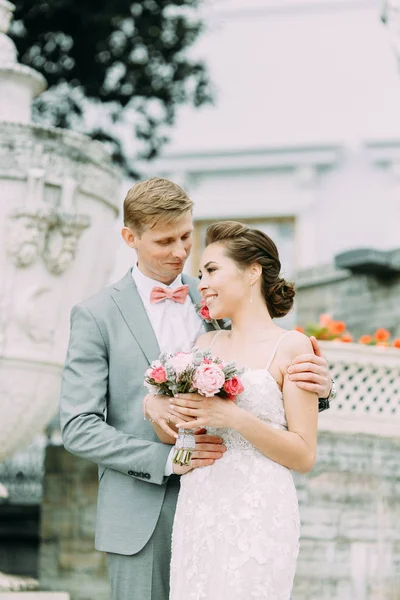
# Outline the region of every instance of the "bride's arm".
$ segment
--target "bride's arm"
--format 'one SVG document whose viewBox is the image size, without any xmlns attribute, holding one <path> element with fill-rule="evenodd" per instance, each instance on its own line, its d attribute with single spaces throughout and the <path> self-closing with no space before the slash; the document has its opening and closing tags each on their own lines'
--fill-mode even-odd
<svg viewBox="0 0 400 600">
<path fill-rule="evenodd" d="M 288 431 L 280 430 L 262 421 L 247 411 L 242 410 L 236 417 L 235 428 L 241 434 L 264 454 L 276 462 L 296 471 L 304 473 L 310 471 L 314 465 L 316 456 L 318 412 L 317 394 L 299 389 L 296 383 L 289 380 L 286 367 L 283 371 L 283 395 L 285 410 L 288 426 Z M 311 344 L 308 338 L 301 334 L 294 340 L 288 340 L 289 346 L 281 349 L 285 356 L 285 361 L 288 366 L 294 357 L 299 354 L 311 351 Z"/>
</svg>

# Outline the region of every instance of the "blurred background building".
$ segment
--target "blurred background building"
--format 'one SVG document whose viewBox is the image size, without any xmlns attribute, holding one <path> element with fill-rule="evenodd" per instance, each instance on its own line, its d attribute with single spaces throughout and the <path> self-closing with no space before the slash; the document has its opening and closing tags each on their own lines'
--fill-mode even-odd
<svg viewBox="0 0 400 600">
<path fill-rule="evenodd" d="M 181 108 L 168 144 L 153 162 L 138 162 L 142 175 L 165 175 L 184 186 L 195 202 L 195 244 L 186 271 L 196 274 L 206 226 L 217 219 L 237 219 L 261 228 L 273 238 L 279 248 L 285 275 L 297 282 L 296 310 L 286 318 L 286 325 L 305 324 L 325 312 L 345 321 L 354 338 L 385 326 L 393 337 L 400 336 L 400 77 L 399 64 L 400 28 L 398 3 L 373 0 L 211 0 L 203 2 L 199 10 L 206 27 L 190 54 L 206 62 L 214 90 L 214 105 Z M 400 419 L 400 351 L 385 348 L 329 347 L 325 349 L 340 389 L 338 400 L 320 419 L 319 456 L 317 466 L 309 476 L 296 478 L 302 508 L 303 542 L 293 600 L 400 600 L 400 464 L 398 460 Z M 0 465 L 0 479 L 11 491 L 0 528 L 8 545 L 0 554 L 0 570 L 41 578 L 41 589 L 67 590 L 74 599 L 109 598 L 104 558 L 92 551 L 96 492 L 96 468 L 65 453 L 57 443 L 57 424 L 54 420 L 47 449 L 37 440 L 31 453 L 15 454 Z M 63 334 L 58 351 L 60 357 L 68 325 L 67 306 L 103 284 L 121 278 L 133 261 L 132 253 L 119 240 L 120 221 L 113 227 L 113 214 L 133 181 L 126 176 L 120 194 L 110 186 L 104 199 L 112 205 L 97 220 L 96 238 L 82 238 L 75 266 L 73 287 L 60 277 L 51 281 L 64 303 L 57 313 Z M 55 190 L 57 179 L 46 186 L 48 201 L 57 204 Z M 86 279 L 91 260 L 99 269 L 91 282 Z M 89 212 L 90 199 L 81 198 L 78 211 Z M 10 171 L 3 158 L 2 179 L 10 181 Z M 94 248 L 102 247 L 103 256 L 93 255 Z M 10 126 L 0 132 L 5 140 Z M 15 551 L 17 535 L 23 540 Z M 33 486 L 27 497 L 26 482 Z M 93 208 L 90 216 L 101 213 Z"/>
<path fill-rule="evenodd" d="M 399 328 L 399 308 L 380 307 L 379 290 L 375 290 L 376 307 L 372 316 L 370 303 L 364 308 L 358 304 L 357 314 L 341 305 L 338 290 L 349 286 L 338 282 L 348 279 L 349 272 L 335 270 L 335 256 L 349 250 L 371 249 L 379 252 L 350 256 L 339 264 L 356 268 L 372 261 L 368 272 L 375 272 L 388 261 L 398 273 L 400 257 L 383 254 L 399 247 L 400 201 L 400 78 L 398 60 L 391 30 L 395 17 L 379 0 L 314 1 L 310 0 L 220 0 L 204 4 L 203 12 L 208 28 L 195 49 L 206 60 L 215 90 L 215 105 L 197 109 L 183 108 L 173 131 L 171 140 L 161 157 L 146 169 L 148 174 L 161 173 L 179 182 L 188 189 L 195 201 L 196 232 L 194 249 L 188 268 L 195 275 L 206 226 L 215 219 L 235 219 L 248 222 L 266 231 L 277 242 L 286 276 L 295 278 L 301 293 L 289 324 L 314 318 L 320 312 L 333 312 L 339 317 L 345 317 L 356 334 L 376 324 Z M 133 260 L 121 242 L 113 276 L 118 277 Z M 318 293 L 315 299 L 310 288 L 331 283 L 332 294 Z M 385 298 L 387 291 L 383 285 L 382 293 Z"/>
</svg>

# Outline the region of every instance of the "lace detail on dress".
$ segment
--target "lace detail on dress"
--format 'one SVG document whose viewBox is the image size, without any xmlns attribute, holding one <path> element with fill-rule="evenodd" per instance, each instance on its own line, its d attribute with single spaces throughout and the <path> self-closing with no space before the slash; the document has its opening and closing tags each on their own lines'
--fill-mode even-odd
<svg viewBox="0 0 400 600">
<path fill-rule="evenodd" d="M 209 428 L 210 431 L 222 436 L 228 449 L 224 456 L 209 467 L 199 468 L 182 477 L 173 533 L 171 572 L 171 600 L 250 600 L 254 599 L 289 600 L 294 576 L 299 544 L 299 518 L 297 498 L 291 471 L 266 457 L 235 430 Z M 287 426 L 282 395 L 275 380 L 266 369 L 248 370 L 242 376 L 245 390 L 236 400 L 238 405 L 273 426 L 284 430 Z"/>
<path fill-rule="evenodd" d="M 282 395 L 276 381 L 269 371 L 265 369 L 247 369 L 241 377 L 245 388 L 244 392 L 236 397 L 236 404 L 242 408 L 252 413 L 258 418 L 268 423 L 272 426 L 281 429 L 287 429 L 287 424 Z M 227 447 L 231 448 L 235 447 L 250 448 L 257 451 L 251 443 L 235 430 L 225 429 L 208 428 L 208 431 L 223 438 Z M 268 403 L 266 400 L 267 395 L 269 399 Z"/>
</svg>

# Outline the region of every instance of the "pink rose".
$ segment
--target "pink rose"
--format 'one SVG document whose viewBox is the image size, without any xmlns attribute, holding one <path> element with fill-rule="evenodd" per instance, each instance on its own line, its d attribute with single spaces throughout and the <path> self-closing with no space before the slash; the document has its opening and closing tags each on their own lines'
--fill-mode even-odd
<svg viewBox="0 0 400 600">
<path fill-rule="evenodd" d="M 201 307 L 199 311 L 200 316 L 206 321 L 211 320 L 209 309 L 204 300 L 201 303 Z"/>
<path fill-rule="evenodd" d="M 152 377 L 152 374 L 153 370 L 161 366 L 161 362 L 158 360 L 154 360 L 156 361 L 152 361 L 150 367 L 146 370 L 145 375 L 148 378 Z"/>
<path fill-rule="evenodd" d="M 159 384 L 163 383 L 167 381 L 166 371 L 162 365 L 158 365 L 160 366 L 156 366 L 149 370 L 150 371 L 149 376 L 150 378 L 154 380 L 155 383 Z"/>
<path fill-rule="evenodd" d="M 197 389 L 199 393 L 207 397 L 210 397 L 218 393 L 224 385 L 225 377 L 223 372 L 219 366 L 215 364 L 206 364 L 202 363 L 197 369 L 193 379 L 193 386 Z"/>
<path fill-rule="evenodd" d="M 168 364 L 171 365 L 175 372 L 177 377 L 183 373 L 188 366 L 193 363 L 193 356 L 191 353 L 179 352 L 177 354 L 168 360 Z"/>
<path fill-rule="evenodd" d="M 241 381 L 238 377 L 234 377 L 231 379 L 226 381 L 223 387 L 229 397 L 229 399 L 235 398 L 236 396 L 244 391 L 244 387 Z"/>
</svg>

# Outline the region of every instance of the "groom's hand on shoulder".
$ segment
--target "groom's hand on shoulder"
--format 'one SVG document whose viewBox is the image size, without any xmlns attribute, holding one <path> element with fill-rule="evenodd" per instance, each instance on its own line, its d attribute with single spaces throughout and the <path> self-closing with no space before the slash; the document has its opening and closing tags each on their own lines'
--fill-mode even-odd
<svg viewBox="0 0 400 600">
<path fill-rule="evenodd" d="M 303 354 L 294 358 L 291 365 L 288 370 L 290 380 L 295 382 L 299 388 L 316 393 L 319 398 L 328 398 L 332 385 L 332 380 L 329 374 L 329 368 L 326 360 L 315 337 L 310 338 L 314 350 L 314 354 Z"/>
<path fill-rule="evenodd" d="M 200 429 L 195 432 L 196 447 L 192 454 L 190 465 L 186 467 L 178 465 L 174 465 L 174 473 L 182 475 L 195 468 L 203 466 L 210 466 L 217 460 L 222 457 L 226 449 L 226 448 L 221 437 L 208 434 L 205 429 Z"/>
</svg>

